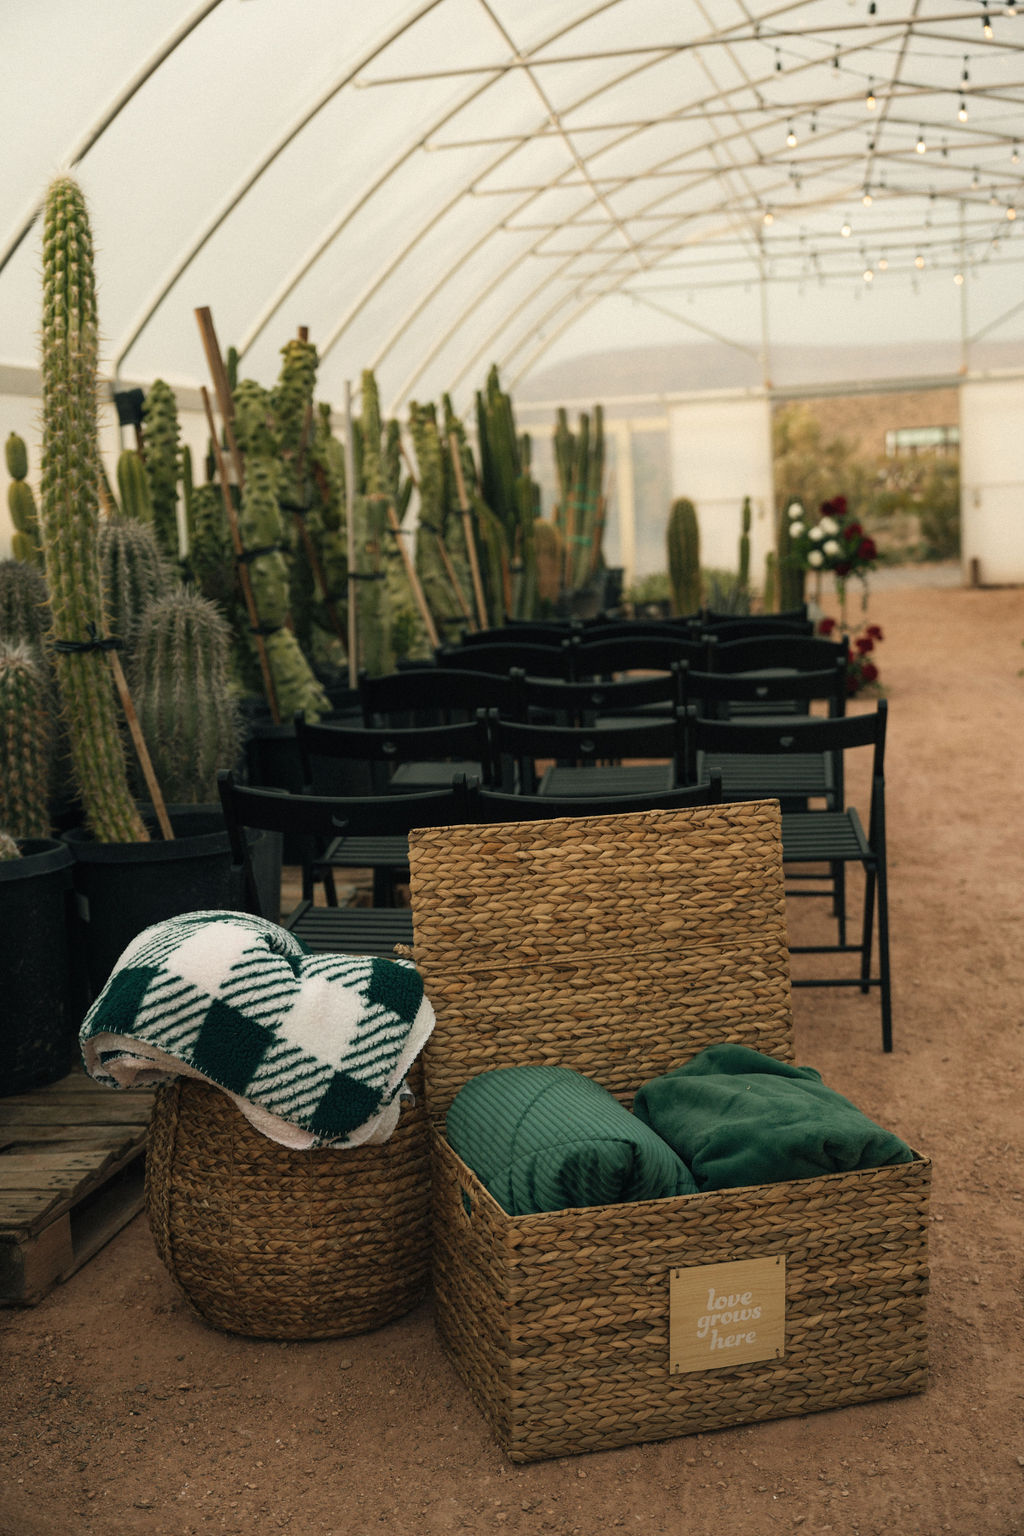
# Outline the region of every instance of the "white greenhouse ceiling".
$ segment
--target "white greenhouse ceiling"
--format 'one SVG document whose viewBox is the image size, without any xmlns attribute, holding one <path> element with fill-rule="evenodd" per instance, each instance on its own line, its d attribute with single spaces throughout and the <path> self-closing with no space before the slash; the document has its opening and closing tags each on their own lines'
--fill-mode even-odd
<svg viewBox="0 0 1024 1536">
<path fill-rule="evenodd" d="M 1024 15 L 998 0 L 660 0 L 290 0 L 1 0 L 0 41 L 7 66 L 0 101 L 0 364 L 32 368 L 37 360 L 40 200 L 52 175 L 69 170 L 84 188 L 94 223 L 105 369 L 119 380 L 202 384 L 207 376 L 194 310 L 210 307 L 221 343 L 239 348 L 243 372 L 272 381 L 281 345 L 304 325 L 321 353 L 320 396 L 333 399 L 368 366 L 376 370 L 386 406 L 476 389 L 493 361 L 509 384 L 572 352 L 712 340 L 766 357 L 770 345 L 947 342 L 957 366 L 970 367 L 986 341 L 1023 341 Z"/>
</svg>

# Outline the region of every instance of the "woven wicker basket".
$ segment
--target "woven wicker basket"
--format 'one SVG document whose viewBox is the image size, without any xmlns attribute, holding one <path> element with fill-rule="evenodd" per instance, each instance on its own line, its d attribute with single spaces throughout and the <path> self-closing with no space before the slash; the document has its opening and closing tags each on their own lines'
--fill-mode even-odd
<svg viewBox="0 0 1024 1536">
<path fill-rule="evenodd" d="M 449 1353 L 511 1460 L 522 1461 L 594 1450 L 919 1391 L 926 1383 L 927 1160 L 859 1172 L 643 1203 L 516 1217 L 506 1214 L 446 1143 L 443 1118 L 461 1083 L 484 1069 L 530 1062 L 564 1064 L 599 1080 L 626 1103 L 637 1086 L 720 1040 L 736 1041 L 782 1059 L 794 1058 L 778 803 L 756 802 L 685 811 L 414 832 L 410 841 L 416 959 L 438 1019 L 424 1058 L 428 1107 L 433 1122 L 434 1284 L 439 1330 Z M 771 1358 L 705 1369 L 675 1363 L 672 1276 L 746 1260 L 777 1267 L 786 1282 L 777 1302 L 785 1333 Z"/>
<path fill-rule="evenodd" d="M 404 1107 L 396 1132 L 384 1144 L 341 1150 L 294 1151 L 259 1135 L 226 1095 L 205 1083 L 182 1077 L 158 1090 L 151 1122 L 146 1164 L 146 1209 L 158 1253 L 181 1291 L 207 1322 L 234 1333 L 273 1339 L 316 1339 L 367 1332 L 403 1315 L 421 1299 L 429 1283 L 430 1174 L 426 1115 L 418 1089 L 416 1105 Z"/>
</svg>

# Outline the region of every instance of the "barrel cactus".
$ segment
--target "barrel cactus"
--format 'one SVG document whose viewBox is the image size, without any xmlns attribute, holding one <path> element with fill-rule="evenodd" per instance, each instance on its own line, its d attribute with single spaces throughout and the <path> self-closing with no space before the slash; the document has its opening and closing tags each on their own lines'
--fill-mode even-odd
<svg viewBox="0 0 1024 1536">
<path fill-rule="evenodd" d="M 119 515 L 101 521 L 99 528 L 99 554 L 102 591 L 110 633 L 127 644 L 131 643 L 140 617 L 147 604 L 169 592 L 174 585 L 175 577 L 159 546 L 153 525 Z"/>
<path fill-rule="evenodd" d="M 41 525 L 56 647 L 58 681 L 68 720 L 74 773 L 88 826 L 99 841 L 144 841 L 149 835 L 133 801 L 107 660 L 97 643 L 103 637 L 103 608 L 98 553 L 99 455 L 97 413 L 98 322 L 91 229 L 83 193 L 70 177 L 57 177 L 49 186 L 45 201 L 43 248 Z"/>
<path fill-rule="evenodd" d="M 24 839 L 49 837 L 50 833 L 48 802 L 53 763 L 54 731 L 51 684 L 43 665 L 27 645 L 0 642 L 0 752 L 4 766 L 0 779 L 0 824 L 16 837 Z"/>
<path fill-rule="evenodd" d="M 8 436 L 5 447 L 6 466 L 11 477 L 7 495 L 8 505 L 13 525 L 12 552 L 16 559 L 41 568 L 43 563 L 37 508 L 33 491 L 26 478 L 28 471 L 28 457 L 25 441 L 13 431 Z"/>
<path fill-rule="evenodd" d="M 672 606 L 674 614 L 686 616 L 697 612 L 701 602 L 700 542 L 697 514 L 692 502 L 685 498 L 677 498 L 670 509 L 666 538 Z"/>
<path fill-rule="evenodd" d="M 150 603 L 141 616 L 131 659 L 130 678 L 133 698 L 156 775 L 167 801 L 189 803 L 217 800 L 216 771 L 234 766 L 241 746 L 240 714 L 230 681 L 231 627 L 214 604 L 189 587 L 180 587 Z"/>
</svg>

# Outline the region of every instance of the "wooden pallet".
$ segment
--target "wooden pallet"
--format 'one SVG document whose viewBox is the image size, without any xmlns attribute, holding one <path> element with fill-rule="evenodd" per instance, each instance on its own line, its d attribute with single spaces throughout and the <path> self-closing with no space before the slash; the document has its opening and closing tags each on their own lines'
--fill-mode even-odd
<svg viewBox="0 0 1024 1536">
<path fill-rule="evenodd" d="M 149 1090 L 118 1091 L 101 1086 L 78 1069 L 58 1082 L 32 1092 L 0 1099 L 0 1305 L 34 1305 L 58 1282 L 73 1274 L 142 1209 L 144 1196 L 144 1150 L 153 1093 Z"/>
</svg>

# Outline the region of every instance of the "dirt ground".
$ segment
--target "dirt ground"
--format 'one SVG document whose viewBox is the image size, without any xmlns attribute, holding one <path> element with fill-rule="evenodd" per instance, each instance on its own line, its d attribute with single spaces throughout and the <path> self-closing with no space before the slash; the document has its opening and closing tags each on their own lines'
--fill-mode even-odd
<svg viewBox="0 0 1024 1536">
<path fill-rule="evenodd" d="M 1024 1531 L 1024 1352 L 1022 1348 L 1022 991 L 1021 764 L 1024 759 L 1024 590 L 952 590 L 925 571 L 880 583 L 869 614 L 886 633 L 878 658 L 892 713 L 887 766 L 893 932 L 895 1053 L 881 1054 L 877 1001 L 852 990 L 795 992 L 797 1058 L 933 1159 L 929 1388 L 922 1395 L 518 1468 L 505 1461 L 437 1341 L 430 1302 L 377 1333 L 325 1343 L 271 1344 L 217 1333 L 194 1316 L 157 1260 L 144 1216 L 138 1218 L 83 1269 L 33 1309 L 0 1312 L 0 1536 L 197 1536 L 285 1531 L 297 1536 L 408 1536 L 461 1531 L 593 1536 L 622 1530 L 644 1536 L 834 1533 L 838 1536 L 1013 1536 Z M 814 932 L 818 903 L 799 902 L 790 920 L 793 938 Z"/>
</svg>

